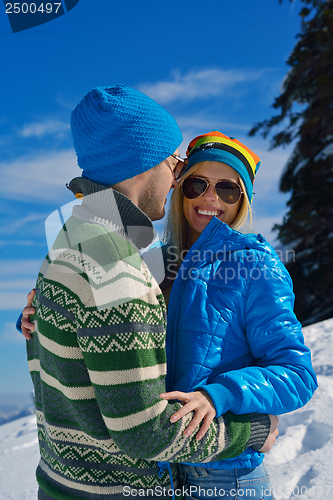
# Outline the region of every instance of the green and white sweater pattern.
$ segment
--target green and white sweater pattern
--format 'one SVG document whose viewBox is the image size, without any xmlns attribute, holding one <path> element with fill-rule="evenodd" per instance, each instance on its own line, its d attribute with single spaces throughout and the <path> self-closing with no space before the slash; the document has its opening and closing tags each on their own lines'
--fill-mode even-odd
<svg viewBox="0 0 333 500">
<path fill-rule="evenodd" d="M 35 331 L 27 345 L 28 361 L 34 388 L 41 458 L 37 471 L 37 479 L 42 489 L 52 497 L 61 500 L 79 499 L 106 500 L 123 498 L 125 485 L 133 489 L 153 489 L 157 487 L 171 487 L 167 471 L 159 478 L 156 461 L 185 462 L 200 462 L 223 459 L 238 455 L 248 446 L 261 446 L 268 435 L 270 424 L 267 415 L 238 416 L 229 414 L 214 421 L 204 439 L 197 441 L 194 436 L 184 437 L 183 432 L 191 418 L 191 414 L 174 424 L 169 423 L 170 416 L 179 408 L 179 403 L 171 404 L 158 397 L 165 389 L 166 359 L 165 351 L 166 309 L 163 296 L 156 282 L 138 252 L 138 248 L 125 237 L 129 227 L 152 227 L 149 219 L 125 197 L 110 189 L 85 197 L 81 206 L 74 209 L 74 215 L 67 222 L 42 266 L 37 281 L 35 302 Z M 176 487 L 176 467 L 172 467 Z"/>
</svg>

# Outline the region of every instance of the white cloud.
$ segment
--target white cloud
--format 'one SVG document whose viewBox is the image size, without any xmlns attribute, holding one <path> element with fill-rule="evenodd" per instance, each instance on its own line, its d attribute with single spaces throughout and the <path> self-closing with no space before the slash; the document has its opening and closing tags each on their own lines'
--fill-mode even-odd
<svg viewBox="0 0 333 500">
<path fill-rule="evenodd" d="M 162 81 L 152 84 L 140 84 L 138 89 L 163 105 L 177 100 L 190 101 L 199 98 L 211 98 L 233 90 L 237 86 L 241 84 L 263 80 L 263 76 L 270 70 L 255 70 L 251 69 L 229 70 L 225 70 L 216 68 L 193 71 L 183 75 L 179 72 L 174 72 L 173 76 L 170 80 Z"/>
<path fill-rule="evenodd" d="M 0 291 L 2 292 L 4 291 L 21 290 L 25 292 L 25 296 L 30 291 L 33 286 L 37 276 L 37 272 L 35 278 L 29 279 L 12 280 L 8 281 L 0 281 Z M 41 265 L 41 260 L 40 263 Z"/>
<path fill-rule="evenodd" d="M 27 297 L 27 293 L 32 289 L 34 282 L 32 284 L 26 291 L 16 292 L 0 292 L 0 310 L 8 311 L 11 310 L 17 310 L 21 311 L 26 305 Z"/>
<path fill-rule="evenodd" d="M 0 260 L 0 275 L 3 279 L 3 277 L 8 277 L 11 279 L 15 279 L 15 277 L 21 277 L 23 273 L 24 276 L 28 275 L 36 276 L 37 273 L 40 267 L 41 263 L 40 259 L 18 260 Z"/>
<path fill-rule="evenodd" d="M 255 212 L 253 219 L 253 223 L 251 228 L 251 232 L 256 233 L 261 233 L 274 247 L 274 243 L 277 237 L 277 233 L 272 231 L 272 228 L 274 225 L 282 222 L 282 216 L 279 217 L 278 215 L 263 217 L 258 216 Z"/>
<path fill-rule="evenodd" d="M 236 123 L 222 121 L 214 118 L 206 116 L 202 113 L 203 114 L 193 114 L 189 117 L 179 116 L 177 118 L 177 122 L 181 129 L 190 129 L 213 130 L 214 126 L 218 131 L 219 129 L 223 130 L 236 129 L 247 132 L 251 128 L 247 125 Z"/>
<path fill-rule="evenodd" d="M 26 296 L 35 285 L 38 272 L 42 263 L 40 259 L 31 259 L 29 260 L 0 260 L 0 310 L 21 310 L 26 304 Z"/>
<path fill-rule="evenodd" d="M 243 124 L 221 120 L 221 117 L 212 116 L 212 114 L 207 112 L 193 113 L 191 111 L 190 116 L 178 116 L 175 114 L 177 122 L 182 132 L 184 140 L 182 145 L 185 149 L 190 141 L 197 135 L 205 133 L 209 131 L 218 130 L 227 133 L 235 133 L 237 130 L 237 136 L 246 133 L 250 130 L 250 126 Z"/>
<path fill-rule="evenodd" d="M 209 132 L 214 130 L 218 130 L 230 135 L 231 136 L 235 136 L 240 140 L 240 136 L 249 131 L 250 127 L 247 125 L 223 121 L 219 117 L 213 116 L 208 112 L 200 112 L 202 113 L 192 114 L 188 117 L 175 115 L 178 124 L 179 124 L 183 137 L 183 141 L 179 149 L 181 155 L 185 157 L 187 146 L 191 140 L 198 135 Z M 245 143 L 246 145 L 249 139 L 245 136 Z"/>
<path fill-rule="evenodd" d="M 68 100 L 68 96 L 65 97 L 67 98 L 64 98 L 60 96 L 59 95 L 56 99 L 57 104 L 58 104 L 63 107 L 63 108 L 72 112 L 78 103 L 79 102 L 75 99 L 71 100 Z"/>
<path fill-rule="evenodd" d="M 1 343 L 9 343 L 20 344 L 25 343 L 25 339 L 22 334 L 21 334 L 16 330 L 16 326 L 15 323 L 8 322 L 4 324 L 3 329 L 1 333 L 0 340 Z"/>
<path fill-rule="evenodd" d="M 31 123 L 27 125 L 23 126 L 23 128 L 19 130 L 19 135 L 26 138 L 34 136 L 40 138 L 46 135 L 57 135 L 69 131 L 69 123 L 59 121 L 55 120 L 49 120 L 45 122 L 39 122 Z"/>
<path fill-rule="evenodd" d="M 50 213 L 46 212 L 44 213 L 33 213 L 26 216 L 22 218 L 13 220 L 8 219 L 6 223 L 0 226 L 0 235 L 12 235 L 21 232 L 21 236 L 26 231 L 31 238 L 32 230 L 40 227 L 42 222 L 44 222 Z M 27 241 L 21 241 L 17 244 L 31 244 Z M 7 243 L 4 241 L 0 241 L 0 245 Z M 15 242 L 10 242 L 15 244 Z"/>
<path fill-rule="evenodd" d="M 291 147 L 284 149 L 267 150 L 268 142 L 263 139 L 250 137 L 243 137 L 238 140 L 242 141 L 260 157 L 261 161 L 261 165 L 257 173 L 255 184 L 259 179 L 259 182 L 272 182 L 273 179 L 279 179 L 283 171 L 292 149 Z"/>
<path fill-rule="evenodd" d="M 0 246 L 9 245 L 14 246 L 32 246 L 41 245 L 41 243 L 34 240 L 0 240 Z"/>
<path fill-rule="evenodd" d="M 73 178 L 81 175 L 81 169 L 77 166 L 75 153 L 73 149 L 56 152 L 48 153 L 39 153 L 35 155 L 31 155 L 18 158 L 13 161 L 4 162 L 0 163 L 0 173 L 1 177 L 0 190 L 0 195 L 2 198 L 15 200 L 26 200 L 30 199 L 35 202 L 52 202 L 56 201 L 63 202 L 68 191 L 64 185 Z"/>
</svg>

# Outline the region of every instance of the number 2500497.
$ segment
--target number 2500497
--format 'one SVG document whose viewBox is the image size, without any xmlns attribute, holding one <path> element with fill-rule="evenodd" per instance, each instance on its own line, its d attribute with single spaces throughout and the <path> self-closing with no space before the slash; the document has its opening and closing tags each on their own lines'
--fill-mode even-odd
<svg viewBox="0 0 333 500">
<path fill-rule="evenodd" d="M 39 6 L 35 3 L 25 3 L 17 2 L 15 3 L 6 3 L 6 14 L 16 14 L 21 13 L 25 14 L 30 13 L 30 14 L 41 13 L 45 13 L 49 14 L 54 12 L 56 15 L 62 3 L 48 3 L 44 4 L 44 3 L 39 4 Z"/>
</svg>

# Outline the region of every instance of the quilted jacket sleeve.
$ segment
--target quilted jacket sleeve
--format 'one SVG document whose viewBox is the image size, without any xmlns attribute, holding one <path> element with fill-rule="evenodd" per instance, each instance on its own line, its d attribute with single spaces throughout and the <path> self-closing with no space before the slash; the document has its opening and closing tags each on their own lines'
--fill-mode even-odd
<svg viewBox="0 0 333 500">
<path fill-rule="evenodd" d="M 211 397 L 219 416 L 229 410 L 237 414 L 256 412 L 275 414 L 287 413 L 305 405 L 312 396 L 317 387 L 316 377 L 312 367 L 310 350 L 305 346 L 300 324 L 293 311 L 294 298 L 291 279 L 283 264 L 272 256 L 267 255 L 253 266 L 244 311 L 244 325 L 251 352 L 256 365 L 224 373 L 218 376 L 212 384 L 202 387 Z"/>
</svg>

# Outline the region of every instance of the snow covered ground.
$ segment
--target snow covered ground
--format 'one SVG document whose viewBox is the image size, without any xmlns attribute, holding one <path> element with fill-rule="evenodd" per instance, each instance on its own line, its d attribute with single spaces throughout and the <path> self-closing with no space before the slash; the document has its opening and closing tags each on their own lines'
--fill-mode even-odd
<svg viewBox="0 0 333 500">
<path fill-rule="evenodd" d="M 333 499 L 333 318 L 323 322 L 308 326 L 303 329 L 305 339 L 312 352 L 313 365 L 318 378 L 319 387 L 312 399 L 304 408 L 280 417 L 279 432 L 280 434 L 274 447 L 266 456 L 265 465 L 271 476 L 271 480 L 275 495 L 277 500 Z"/>
<path fill-rule="evenodd" d="M 313 362 L 319 383 L 319 388 L 311 401 L 303 408 L 280 418 L 279 430 L 280 434 L 272 451 L 266 456 L 265 463 L 270 474 L 276 500 L 284 500 L 333 499 L 333 317 L 332 319 L 303 328 L 305 339 L 313 354 Z M 35 478 L 35 471 L 39 458 L 36 429 L 36 421 L 34 416 L 29 416 L 0 425 L 0 500 L 36 500 L 37 484 Z"/>
<path fill-rule="evenodd" d="M 9 499 L 14 500 L 37 500 L 37 483 L 35 477 L 35 472 L 39 459 L 39 453 L 36 428 L 36 420 L 35 416 L 31 415 L 13 421 L 0 426 L 0 499 L 5 500 Z"/>
</svg>

